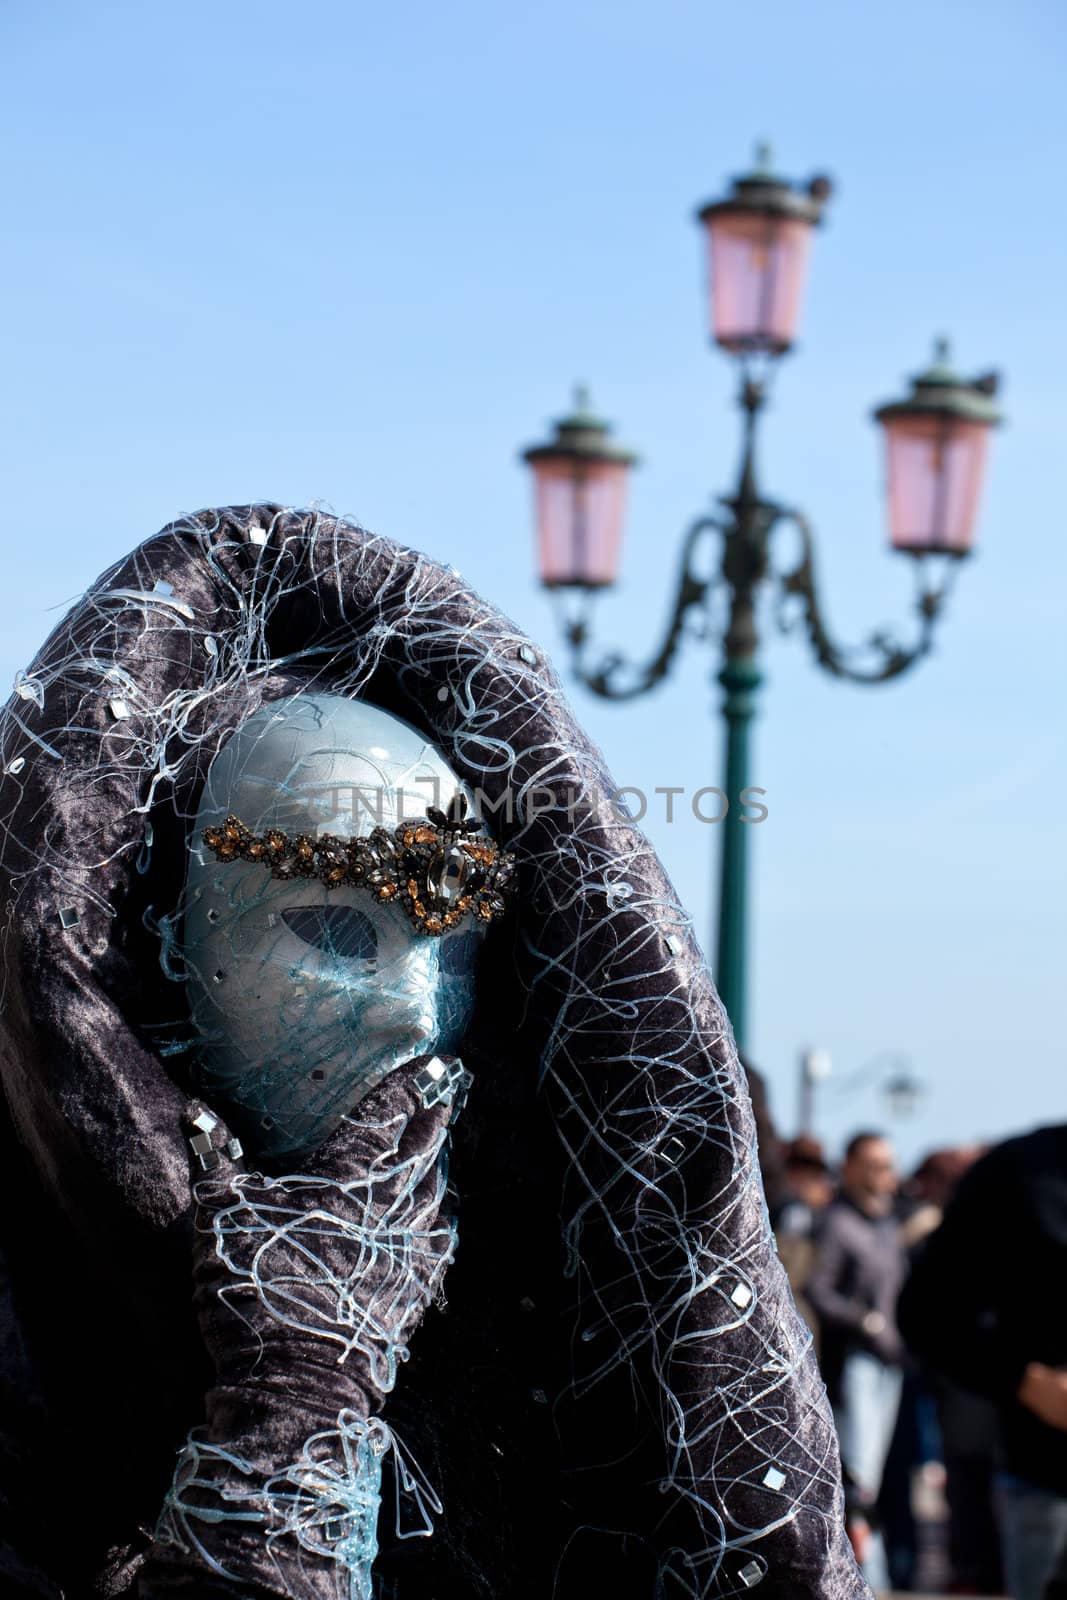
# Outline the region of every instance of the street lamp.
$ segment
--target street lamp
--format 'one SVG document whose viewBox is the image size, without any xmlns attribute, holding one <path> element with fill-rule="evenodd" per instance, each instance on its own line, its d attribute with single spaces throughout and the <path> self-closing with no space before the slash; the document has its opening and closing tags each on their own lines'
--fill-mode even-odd
<svg viewBox="0 0 1067 1600">
<path fill-rule="evenodd" d="M 906 1117 L 912 1114 L 925 1093 L 925 1085 L 915 1074 L 907 1057 L 894 1052 L 881 1052 L 860 1068 L 829 1084 L 836 1095 L 850 1095 L 877 1087 L 885 1102 L 888 1112 L 895 1117 Z M 815 1135 L 816 1090 L 832 1077 L 832 1064 L 829 1052 L 819 1049 L 809 1049 L 802 1053 L 799 1063 L 797 1136 Z"/>
<path fill-rule="evenodd" d="M 962 556 L 972 548 L 990 428 L 1000 420 L 993 402 L 999 380 L 994 372 L 966 382 L 950 367 L 948 341 L 937 340 L 933 365 L 913 379 L 911 397 L 879 407 L 874 414 L 885 430 L 890 533 L 893 547 L 919 556 L 929 554 Z"/>
<path fill-rule="evenodd" d="M 905 1118 L 913 1114 L 924 1092 L 924 1086 L 905 1064 L 888 1078 L 882 1088 L 890 1115 Z"/>
<path fill-rule="evenodd" d="M 534 474 L 542 583 L 551 589 L 574 587 L 588 591 L 611 585 L 617 577 L 629 469 L 637 463 L 636 455 L 611 443 L 609 426 L 591 413 L 588 391 L 580 385 L 575 389 L 573 413 L 555 423 L 555 438 L 547 444 L 527 450 L 524 456 Z"/>
<path fill-rule="evenodd" d="M 821 1049 L 808 1049 L 801 1055 L 800 1059 L 797 1136 L 813 1135 L 815 1130 L 816 1093 L 819 1085 L 831 1076 L 832 1062 L 828 1051 Z"/>
<path fill-rule="evenodd" d="M 673 609 L 665 635 L 647 663 L 631 664 L 617 651 L 590 662 L 590 618 L 594 595 L 617 579 L 628 475 L 637 458 L 613 442 L 608 425 L 592 414 L 587 392 L 579 390 L 574 413 L 557 423 L 553 439 L 522 453 L 534 474 L 541 580 L 563 600 L 563 631 L 578 679 L 606 700 L 633 699 L 655 688 L 669 673 L 691 614 L 703 618 L 702 638 L 721 637 L 727 810 L 722 825 L 716 981 L 740 1048 L 746 1043 L 747 819 L 742 816 L 741 792 L 748 786 L 750 724 L 762 676 L 758 662 L 757 600 L 765 583 L 774 591 L 776 623 L 785 632 L 802 623 L 817 663 L 834 676 L 862 684 L 886 683 L 927 654 L 957 565 L 972 546 L 989 429 L 1000 420 L 994 404 L 995 374 L 965 380 L 950 368 L 945 342 L 938 342 L 933 366 L 913 380 L 911 394 L 874 412 L 886 435 L 890 543 L 915 563 L 917 633 L 907 646 L 878 631 L 862 645 L 846 648 L 833 641 L 822 615 L 811 525 L 800 512 L 763 497 L 756 483 L 754 436 L 775 363 L 794 343 L 811 235 L 832 192 L 828 178 L 815 176 L 802 190 L 774 175 L 764 146 L 753 172 L 736 180 L 728 197 L 699 210 L 708 245 L 712 338 L 738 362 L 743 430 L 740 472 L 734 494 L 720 498 L 721 511 L 699 516 L 685 532 Z M 800 548 L 794 565 L 772 566 L 770 533 L 780 524 L 793 525 Z M 718 572 L 706 577 L 700 553 L 710 538 L 720 542 Z M 726 626 L 717 628 L 712 607 L 719 593 L 726 598 Z"/>
<path fill-rule="evenodd" d="M 812 228 L 820 221 L 822 210 L 833 189 L 825 175 L 812 178 L 803 193 L 771 172 L 769 146 L 757 148 L 757 166 L 753 172 L 735 180 L 732 192 L 726 199 L 703 206 L 696 218 L 706 227 L 710 316 L 712 337 L 731 354 L 784 354 L 792 345 L 799 316 Z"/>
</svg>

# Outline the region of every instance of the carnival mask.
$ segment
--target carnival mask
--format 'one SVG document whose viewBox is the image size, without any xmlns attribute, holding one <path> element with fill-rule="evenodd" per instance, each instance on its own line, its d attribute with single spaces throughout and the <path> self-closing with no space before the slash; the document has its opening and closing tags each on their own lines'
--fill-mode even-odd
<svg viewBox="0 0 1067 1600">
<path fill-rule="evenodd" d="M 370 704 L 327 694 L 308 694 L 273 703 L 247 719 L 213 760 L 199 808 L 187 880 L 184 945 L 192 1017 L 201 1040 L 201 1084 L 254 1155 L 274 1156 L 316 1148 L 351 1108 L 395 1067 L 418 1054 L 454 1054 L 473 1014 L 475 962 L 488 921 L 501 912 L 512 862 L 468 815 L 470 795 L 433 746 L 408 723 Z"/>
</svg>

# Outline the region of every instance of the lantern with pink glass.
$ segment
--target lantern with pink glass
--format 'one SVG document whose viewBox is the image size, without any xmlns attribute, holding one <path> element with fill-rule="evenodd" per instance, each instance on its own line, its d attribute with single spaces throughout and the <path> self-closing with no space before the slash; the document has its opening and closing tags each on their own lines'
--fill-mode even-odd
<svg viewBox="0 0 1067 1600">
<path fill-rule="evenodd" d="M 892 546 L 917 556 L 935 554 L 958 557 L 968 554 L 973 544 L 990 432 L 1001 419 L 993 400 L 998 387 L 997 373 L 987 373 L 968 381 L 950 366 L 948 340 L 936 341 L 933 364 L 913 379 L 911 396 L 879 407 L 873 414 L 885 431 L 889 525 Z"/>
<path fill-rule="evenodd" d="M 574 391 L 574 411 L 556 422 L 553 440 L 527 449 L 523 456 L 533 471 L 541 578 L 547 588 L 575 586 L 590 590 L 611 585 L 617 577 L 629 471 L 638 458 L 611 439 L 609 426 L 592 412 L 588 391 L 580 384 Z"/>
<path fill-rule="evenodd" d="M 703 206 L 696 216 L 706 230 L 708 291 L 712 337 L 731 354 L 784 354 L 794 342 L 806 276 L 811 235 L 833 190 L 829 179 L 819 174 L 800 189 L 772 172 L 769 146 L 760 145 L 755 170 L 734 180 L 732 192 L 724 199 Z"/>
</svg>

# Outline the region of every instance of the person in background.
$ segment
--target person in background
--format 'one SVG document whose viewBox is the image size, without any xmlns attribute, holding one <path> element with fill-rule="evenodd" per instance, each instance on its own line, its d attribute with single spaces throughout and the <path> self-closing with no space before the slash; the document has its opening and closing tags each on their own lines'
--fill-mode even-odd
<svg viewBox="0 0 1067 1600">
<path fill-rule="evenodd" d="M 906 1248 L 909 1252 L 919 1247 L 925 1239 L 941 1225 L 945 1208 L 961 1177 L 983 1152 L 981 1145 L 934 1149 L 925 1156 L 911 1177 L 903 1186 L 901 1193 L 906 1205 L 903 1215 L 903 1237 Z"/>
<path fill-rule="evenodd" d="M 773 1219 L 783 1202 L 785 1188 L 783 1145 L 776 1128 L 771 1110 L 769 1094 L 763 1073 L 742 1053 L 739 1058 L 748 1086 L 757 1138 L 757 1155 L 768 1211 Z"/>
<path fill-rule="evenodd" d="M 818 1217 L 835 1196 L 835 1184 L 821 1141 L 810 1135 L 800 1135 L 784 1145 L 784 1180 L 785 1198 L 776 1220 L 782 1228 L 792 1233 L 812 1234 Z"/>
<path fill-rule="evenodd" d="M 999 1408 L 1005 1470 L 999 1483 L 1005 1576 L 1012 1600 L 1043 1600 L 1059 1560 L 1067 1577 L 1067 1316 L 1064 1311 L 1064 1284 L 1067 1280 L 1067 1124 L 1040 1129 L 995 1146 L 963 1175 L 939 1226 L 915 1261 L 899 1303 L 900 1327 L 910 1349 L 952 1382 L 993 1399 Z"/>
<path fill-rule="evenodd" d="M 801 1135 L 784 1145 L 784 1199 L 776 1214 L 771 1214 L 779 1256 L 783 1264 L 799 1311 L 812 1330 L 818 1352 L 818 1320 L 807 1300 L 805 1289 L 815 1258 L 815 1233 L 819 1218 L 834 1196 L 834 1181 L 820 1142 L 810 1135 Z"/>
<path fill-rule="evenodd" d="M 875 1527 L 877 1498 L 899 1404 L 903 1350 L 895 1319 L 896 1300 L 906 1271 L 906 1259 L 893 1204 L 898 1186 L 896 1162 L 890 1141 L 875 1132 L 859 1132 L 848 1142 L 842 1166 L 840 1192 L 823 1214 L 816 1235 L 816 1256 L 806 1284 L 807 1297 L 819 1320 L 823 1374 L 834 1410 L 849 1500 L 848 1527 L 855 1551 L 873 1588 L 886 1587 L 885 1551 Z"/>
<path fill-rule="evenodd" d="M 996 1412 L 988 1401 L 956 1386 L 917 1361 L 905 1366 L 898 1417 L 883 1476 L 878 1507 L 892 1589 L 907 1592 L 922 1587 L 920 1568 L 923 1539 L 915 1511 L 916 1475 L 925 1489 L 948 1503 L 949 1593 L 997 1595 L 1002 1594 L 997 1516 L 992 1492 L 998 1436 Z M 929 1153 L 902 1187 L 897 1208 L 909 1261 L 921 1250 L 925 1239 L 938 1227 L 957 1181 L 982 1152 L 979 1146 L 937 1149 Z"/>
<path fill-rule="evenodd" d="M 1000 1549 L 999 1510 L 994 1487 L 1000 1450 L 999 1423 L 993 1402 L 920 1365 L 916 1378 L 932 1392 L 937 1411 L 949 1522 L 950 1594 L 999 1596 L 1004 1592 Z M 911 1260 L 916 1259 L 926 1240 L 940 1225 L 949 1201 L 964 1174 L 985 1151 L 981 1144 L 934 1150 L 925 1157 L 906 1187 L 913 1207 L 904 1224 L 904 1238 Z"/>
<path fill-rule="evenodd" d="M 1057 1564 L 1044 1591 L 1044 1600 L 1067 1600 L 1067 1544 L 1066 1543 L 1061 1551 Z"/>
</svg>

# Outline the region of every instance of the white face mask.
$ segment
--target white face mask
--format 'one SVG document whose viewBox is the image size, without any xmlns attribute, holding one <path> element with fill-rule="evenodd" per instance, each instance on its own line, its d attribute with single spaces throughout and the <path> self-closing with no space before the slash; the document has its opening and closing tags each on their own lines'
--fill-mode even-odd
<svg viewBox="0 0 1067 1600">
<path fill-rule="evenodd" d="M 327 887 L 315 878 L 278 880 L 260 863 L 241 860 L 221 864 L 201 842 L 201 830 L 234 813 L 255 833 L 273 825 L 290 835 L 354 837 L 426 814 L 428 806 L 446 809 L 457 792 L 471 797 L 432 745 L 410 725 L 375 706 L 331 695 L 310 694 L 266 706 L 246 721 L 215 757 L 200 802 L 186 884 L 184 947 L 192 1018 L 200 1035 L 202 1091 L 225 1113 L 252 1154 L 273 1156 L 316 1148 L 360 1099 L 398 1065 L 421 1053 L 455 1053 L 473 1011 L 475 962 L 485 929 L 471 920 L 437 938 L 417 933 L 400 904 L 383 903 L 358 886 Z"/>
</svg>

